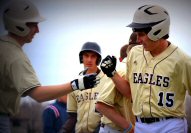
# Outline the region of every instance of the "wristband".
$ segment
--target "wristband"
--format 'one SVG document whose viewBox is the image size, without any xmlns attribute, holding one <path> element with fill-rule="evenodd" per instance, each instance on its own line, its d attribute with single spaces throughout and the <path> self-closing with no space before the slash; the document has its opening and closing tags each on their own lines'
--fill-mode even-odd
<svg viewBox="0 0 191 133">
<path fill-rule="evenodd" d="M 128 128 L 124 129 L 123 133 L 128 133 L 132 128 L 132 123 L 130 121 L 130 124 Z"/>
</svg>

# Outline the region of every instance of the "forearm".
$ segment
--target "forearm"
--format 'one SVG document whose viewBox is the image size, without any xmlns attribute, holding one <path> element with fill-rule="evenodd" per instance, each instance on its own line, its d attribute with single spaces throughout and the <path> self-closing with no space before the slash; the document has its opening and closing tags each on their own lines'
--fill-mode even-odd
<svg viewBox="0 0 191 133">
<path fill-rule="evenodd" d="M 77 120 L 77 114 L 75 113 L 68 113 L 68 119 L 67 120 L 62 127 L 59 133 L 72 133 L 74 131 Z"/>
<path fill-rule="evenodd" d="M 118 91 L 123 95 L 128 98 L 131 98 L 131 92 L 129 82 L 123 78 L 116 72 L 112 78 L 111 76 L 111 78 L 115 85 Z"/>
<path fill-rule="evenodd" d="M 112 107 L 100 102 L 99 101 L 96 105 L 96 109 L 105 116 L 118 126 L 124 129 L 129 127 L 130 123 L 130 122 L 125 119 L 120 113 L 115 110 L 116 109 Z"/>
<path fill-rule="evenodd" d="M 66 83 L 66 84 L 59 85 L 45 86 L 41 86 L 34 88 L 29 92 L 29 96 L 36 100 L 36 101 L 41 102 L 42 102 L 55 99 L 56 98 L 67 94 L 73 91 L 72 87 L 71 89 L 71 85 L 70 83 Z"/>
</svg>

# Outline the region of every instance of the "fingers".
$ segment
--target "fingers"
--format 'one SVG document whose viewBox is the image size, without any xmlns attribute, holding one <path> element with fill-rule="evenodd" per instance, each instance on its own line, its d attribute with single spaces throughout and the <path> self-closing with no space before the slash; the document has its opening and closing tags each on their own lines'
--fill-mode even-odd
<svg viewBox="0 0 191 133">
<path fill-rule="evenodd" d="M 100 81 L 101 78 L 100 77 L 96 76 L 96 79 L 94 81 L 95 86 L 98 86 L 96 85 L 100 83 Z"/>
<path fill-rule="evenodd" d="M 101 64 L 101 67 L 109 68 L 113 63 L 113 55 L 112 58 L 109 54 L 105 59 L 104 58 Z"/>
<path fill-rule="evenodd" d="M 111 60 L 115 60 L 116 58 L 116 57 L 112 55 L 113 56 L 107 55 L 109 56 L 105 57 Z"/>
<path fill-rule="evenodd" d="M 86 73 L 87 72 L 89 68 L 87 67 L 85 67 L 85 70 L 84 68 L 83 72 L 85 75 Z"/>
<path fill-rule="evenodd" d="M 111 60 L 113 61 L 116 61 L 116 57 L 114 56 L 113 55 Z"/>
<path fill-rule="evenodd" d="M 101 77 L 100 79 L 99 75 L 98 77 L 96 73 L 93 73 L 89 79 L 89 83 L 92 88 L 97 86 L 100 82 Z"/>
</svg>

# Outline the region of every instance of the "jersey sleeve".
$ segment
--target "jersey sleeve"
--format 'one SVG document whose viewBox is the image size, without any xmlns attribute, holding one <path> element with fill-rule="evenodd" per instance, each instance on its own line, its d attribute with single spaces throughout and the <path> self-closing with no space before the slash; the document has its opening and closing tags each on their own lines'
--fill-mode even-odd
<svg viewBox="0 0 191 133">
<path fill-rule="evenodd" d="M 189 57 L 187 57 L 184 59 L 185 63 L 183 64 L 186 64 L 181 66 L 183 66 L 182 71 L 183 69 L 182 78 L 182 82 L 184 86 L 188 91 L 189 95 L 191 95 L 191 80 L 190 82 L 191 78 L 191 58 Z"/>
<path fill-rule="evenodd" d="M 29 90 L 35 87 L 40 86 L 40 83 L 32 66 L 33 65 L 31 65 L 29 60 L 25 59 L 26 60 L 17 60 L 12 63 L 12 65 L 10 65 L 10 78 L 13 84 L 16 86 L 17 90 L 20 94 L 21 95 L 28 90 Z"/>
</svg>

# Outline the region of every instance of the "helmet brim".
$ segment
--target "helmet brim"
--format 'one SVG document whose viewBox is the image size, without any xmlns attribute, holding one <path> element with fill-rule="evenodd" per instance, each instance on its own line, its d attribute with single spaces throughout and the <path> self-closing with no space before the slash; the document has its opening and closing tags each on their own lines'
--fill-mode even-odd
<svg viewBox="0 0 191 133">
<path fill-rule="evenodd" d="M 135 23 L 134 22 L 130 24 L 125 27 L 129 27 L 139 29 L 151 27 L 157 24 L 155 23 L 149 23 L 145 24 Z"/>
<path fill-rule="evenodd" d="M 152 27 L 157 24 L 161 23 L 161 22 L 165 20 L 161 20 L 161 21 L 149 23 L 137 23 L 133 22 L 130 24 L 125 27 L 137 28 L 135 29 L 147 28 Z"/>
<path fill-rule="evenodd" d="M 45 18 L 41 16 L 38 16 L 30 19 L 24 20 L 27 22 L 39 22 L 37 23 L 42 22 L 46 20 Z"/>
</svg>

